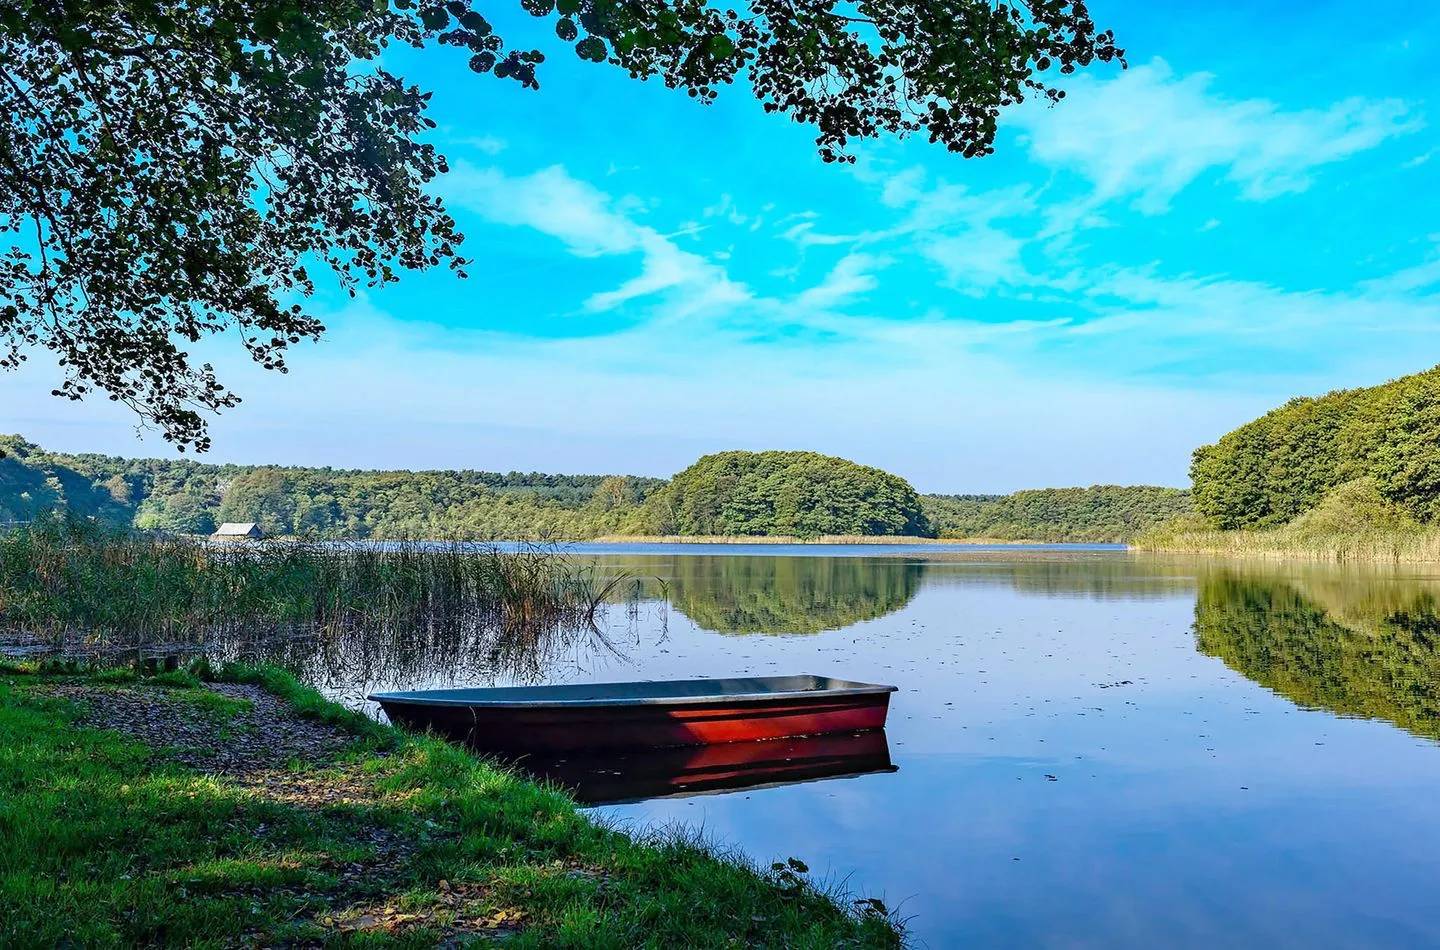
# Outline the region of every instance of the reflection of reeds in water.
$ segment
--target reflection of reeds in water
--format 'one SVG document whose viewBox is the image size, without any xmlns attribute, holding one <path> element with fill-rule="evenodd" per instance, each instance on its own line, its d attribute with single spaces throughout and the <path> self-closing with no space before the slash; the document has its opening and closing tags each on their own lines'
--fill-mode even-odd
<svg viewBox="0 0 1440 950">
<path fill-rule="evenodd" d="M 617 596 L 626 576 L 603 577 L 592 567 L 550 547 L 507 553 L 485 546 L 401 542 L 376 545 L 279 541 L 220 544 L 111 530 L 90 523 L 55 520 L 0 536 L 0 627 L 27 632 L 68 653 L 111 655 L 191 647 L 233 654 L 291 650 L 283 644 L 299 636 L 314 653 L 316 637 L 323 643 L 414 641 L 417 648 L 482 640 L 500 657 L 529 651 L 537 656 L 558 631 L 593 631 L 602 603 Z"/>
<path fill-rule="evenodd" d="M 430 624 L 416 627 L 379 630 L 362 627 L 328 631 L 311 636 L 253 641 L 227 641 L 215 653 L 221 659 L 235 658 L 280 664 L 348 705 L 358 705 L 366 694 L 378 688 L 420 688 L 456 685 L 551 682 L 583 668 L 596 654 L 625 659 L 625 646 L 602 622 L 506 628 L 484 625 Z"/>
</svg>

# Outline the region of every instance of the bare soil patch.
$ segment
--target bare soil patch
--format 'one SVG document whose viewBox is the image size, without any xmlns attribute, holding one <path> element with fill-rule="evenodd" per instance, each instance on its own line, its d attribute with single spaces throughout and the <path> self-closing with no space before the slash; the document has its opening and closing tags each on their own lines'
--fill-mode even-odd
<svg viewBox="0 0 1440 950">
<path fill-rule="evenodd" d="M 115 687 L 61 683 L 48 688 L 47 693 L 79 702 L 83 710 L 81 725 L 118 731 L 147 745 L 169 750 L 175 759 L 201 771 L 235 777 L 245 777 L 282 768 L 297 760 L 312 766 L 331 762 L 353 739 L 337 727 L 297 717 L 285 703 L 257 686 L 240 684 L 205 684 L 203 688 L 217 695 L 249 703 L 248 709 L 227 709 L 222 716 L 185 698 L 184 694 L 162 688 L 121 686 Z"/>
<path fill-rule="evenodd" d="M 221 779 L 250 793 L 278 803 L 317 810 L 401 803 L 410 795 L 380 794 L 374 778 L 340 756 L 354 738 L 341 728 L 297 716 L 287 704 L 254 684 L 206 683 L 201 688 L 233 702 L 216 709 L 195 700 L 194 691 L 130 685 L 117 686 L 61 682 L 48 685 L 36 691 L 76 702 L 82 711 L 79 726 L 117 731 L 156 750 L 159 754 Z M 340 934 L 365 932 L 402 936 L 422 928 L 439 933 L 441 946 L 512 936 L 523 928 L 524 911 L 490 908 L 484 899 L 488 888 L 478 883 L 440 881 L 433 900 L 418 904 L 390 899 L 377 902 L 374 895 L 398 884 L 389 878 L 416 855 L 418 843 L 409 836 L 362 819 L 348 832 L 351 840 L 366 845 L 371 854 L 363 859 L 342 861 L 327 857 L 321 866 L 338 881 L 333 893 L 308 896 L 324 898 L 324 906 L 310 918 L 329 931 Z M 262 889 L 242 887 L 234 893 L 259 901 L 266 896 Z"/>
</svg>

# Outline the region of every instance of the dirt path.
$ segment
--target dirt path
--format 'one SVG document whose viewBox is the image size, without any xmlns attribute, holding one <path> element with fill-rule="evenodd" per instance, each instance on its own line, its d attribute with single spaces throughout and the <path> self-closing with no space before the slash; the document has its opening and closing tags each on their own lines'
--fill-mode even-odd
<svg viewBox="0 0 1440 950">
<path fill-rule="evenodd" d="M 395 830 L 394 823 L 376 820 L 374 809 L 402 808 L 413 793 L 381 791 L 374 773 L 346 756 L 357 740 L 342 728 L 299 716 L 286 704 L 256 685 L 204 683 L 199 689 L 173 689 L 142 685 L 106 685 L 60 682 L 35 691 L 75 702 L 82 711 L 78 726 L 117 731 L 155 750 L 155 756 L 174 760 L 233 787 L 246 796 L 315 812 L 317 819 L 342 825 L 347 843 L 361 845 L 368 854 L 363 859 L 338 861 L 327 856 L 318 868 L 335 879 L 336 885 L 325 893 L 307 892 L 306 896 L 323 898 L 324 905 L 307 916 L 315 925 L 331 933 L 375 932 L 399 936 L 427 927 L 444 946 L 514 936 L 523 926 L 523 913 L 496 909 L 487 902 L 487 887 L 478 883 L 436 881 L 430 899 L 419 905 L 393 898 L 414 882 L 408 872 L 422 844 L 414 834 Z M 239 888 L 227 896 L 261 899 L 268 895 L 255 888 Z M 424 836 L 430 841 L 455 834 L 429 823 Z M 368 758 L 382 754 L 367 748 Z"/>
</svg>

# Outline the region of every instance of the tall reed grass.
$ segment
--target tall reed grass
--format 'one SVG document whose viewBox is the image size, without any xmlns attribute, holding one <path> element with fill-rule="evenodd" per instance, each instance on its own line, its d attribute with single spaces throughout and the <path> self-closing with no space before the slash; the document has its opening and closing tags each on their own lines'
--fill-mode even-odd
<svg viewBox="0 0 1440 950">
<path fill-rule="evenodd" d="M 979 538 L 933 538 L 908 535 L 821 535 L 810 537 L 775 535 L 602 535 L 592 539 L 597 543 L 733 544 L 750 545 L 887 545 L 916 544 L 925 545 L 1022 544 L 1035 542 Z"/>
<path fill-rule="evenodd" d="M 1324 529 L 1298 522 L 1275 529 L 1255 530 L 1218 530 L 1192 519 L 1149 532 L 1136 539 L 1131 546 L 1139 550 L 1281 560 L 1289 559 L 1345 563 L 1355 562 L 1400 563 L 1440 562 L 1440 528 L 1420 525 L 1397 525 L 1357 530 Z"/>
<path fill-rule="evenodd" d="M 597 611 L 626 578 L 599 576 L 592 567 L 550 547 L 511 553 L 476 545 L 392 542 L 381 545 L 272 541 L 218 543 L 129 532 L 82 521 L 52 519 L 0 535 L 0 628 L 30 633 L 79 650 L 110 650 L 289 632 L 322 633 L 361 629 L 373 632 L 426 629 L 489 630 L 520 638 L 561 627 L 594 626 Z"/>
</svg>

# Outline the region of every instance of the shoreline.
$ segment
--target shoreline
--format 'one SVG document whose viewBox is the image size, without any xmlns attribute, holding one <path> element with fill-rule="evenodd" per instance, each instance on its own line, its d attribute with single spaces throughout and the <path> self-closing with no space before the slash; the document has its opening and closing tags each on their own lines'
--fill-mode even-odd
<svg viewBox="0 0 1440 950">
<path fill-rule="evenodd" d="M 1283 528 L 1269 530 L 1202 530 L 1159 532 L 1138 538 L 1129 546 L 1131 550 L 1147 553 L 1218 557 L 1270 561 L 1289 561 L 1346 564 L 1440 564 L 1440 532 L 1427 530 L 1409 531 L 1377 531 L 1355 534 L 1304 532 Z"/>
<path fill-rule="evenodd" d="M 568 543 L 623 544 L 709 544 L 762 545 L 766 544 L 787 545 L 937 545 L 963 547 L 968 546 L 1014 546 L 1018 547 L 1046 545 L 1116 543 L 1120 542 L 1052 542 L 1046 541 L 984 538 L 926 538 L 910 536 L 821 536 L 814 538 L 804 538 L 785 536 L 662 536 L 612 535 L 598 537 L 584 541 L 572 541 Z"/>
<path fill-rule="evenodd" d="M 392 538 L 346 538 L 316 539 L 290 535 L 269 536 L 262 539 L 217 539 L 204 535 L 177 535 L 187 540 L 217 546 L 270 544 L 365 545 L 441 545 L 458 544 L 482 547 L 489 545 L 515 545 L 558 546 L 579 544 L 764 545 L 846 546 L 929 545 L 961 548 L 978 546 L 1029 547 L 1069 545 L 1112 545 L 1127 546 L 1132 543 L 1113 541 L 1052 541 L 1032 539 L 971 538 L 928 538 L 908 536 L 822 536 L 811 538 L 788 536 L 757 536 L 603 535 L 592 538 L 506 539 L 462 540 L 440 538 L 426 539 Z"/>
<path fill-rule="evenodd" d="M 0 799 L 24 822 L 0 820 L 0 867 L 10 868 L 0 945 L 134 945 L 254 942 L 313 945 L 362 940 L 436 946 L 499 937 L 523 947 L 556 945 L 633 946 L 902 946 L 904 927 L 877 901 L 853 900 L 840 882 L 814 882 L 797 859 L 768 872 L 691 830 L 623 830 L 582 812 L 570 796 L 438 739 L 405 733 L 328 701 L 278 668 L 229 665 L 217 672 L 202 661 L 189 669 L 145 676 L 133 669 L 0 663 L 0 742 L 9 766 L 0 772 Z"/>
</svg>

